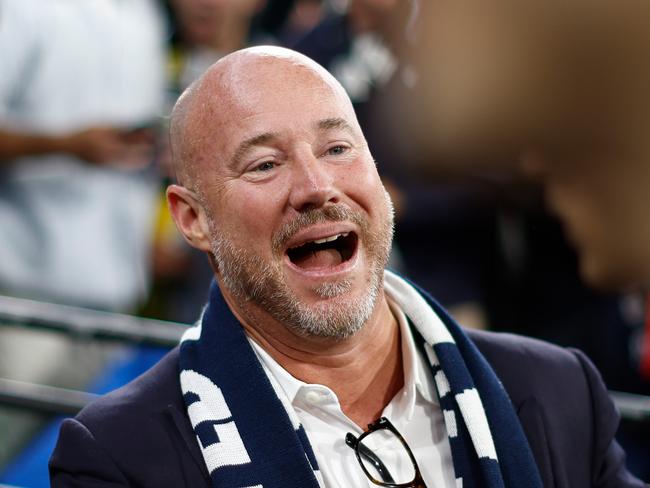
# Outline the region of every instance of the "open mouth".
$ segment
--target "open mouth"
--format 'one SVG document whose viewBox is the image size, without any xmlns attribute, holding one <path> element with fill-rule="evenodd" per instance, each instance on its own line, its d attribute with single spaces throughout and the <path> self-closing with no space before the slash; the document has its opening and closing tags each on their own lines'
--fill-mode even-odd
<svg viewBox="0 0 650 488">
<path fill-rule="evenodd" d="M 350 260 L 353 256 L 357 247 L 358 237 L 354 232 L 346 232 L 306 242 L 302 244 L 288 249 L 287 252 L 288 257 L 292 264 L 304 270 L 311 271 L 333 268 Z"/>
</svg>

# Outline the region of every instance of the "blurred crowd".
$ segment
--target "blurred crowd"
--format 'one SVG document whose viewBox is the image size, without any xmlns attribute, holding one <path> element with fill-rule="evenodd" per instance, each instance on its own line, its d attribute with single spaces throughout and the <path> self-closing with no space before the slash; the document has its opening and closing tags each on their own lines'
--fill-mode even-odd
<svg viewBox="0 0 650 488">
<path fill-rule="evenodd" d="M 185 244 L 175 230 L 165 204 L 164 189 L 171 179 L 165 119 L 179 94 L 211 64 L 225 54 L 251 44 L 278 44 L 303 52 L 327 68 L 347 89 L 396 210 L 396 242 L 390 265 L 432 292 L 464 326 L 518 332 L 582 349 L 594 360 L 611 389 L 650 394 L 650 379 L 641 373 L 645 296 L 641 287 L 603 292 L 586 283 L 580 273 L 576 252 L 558 220 L 547 210 L 539 185 L 520 170 L 519 157 L 506 143 L 529 125 L 501 108 L 518 104 L 519 114 L 533 112 L 521 93 L 538 88 L 531 75 L 542 62 L 560 63 L 539 51 L 524 52 L 519 44 L 504 36 L 498 48 L 506 60 L 527 60 L 514 75 L 477 49 L 489 40 L 478 21 L 472 35 L 461 38 L 452 14 L 439 22 L 427 3 L 407 0 L 0 0 L 0 294 L 189 322 L 205 300 L 211 271 L 204 257 Z M 475 127 L 453 126 L 462 117 L 466 90 L 479 95 L 485 90 L 484 108 L 498 108 L 496 117 L 472 116 Z M 482 152 L 478 146 L 455 142 L 460 151 L 448 151 L 449 142 L 463 129 L 478 141 L 491 135 L 502 143 Z M 537 98 L 538 105 L 568 113 L 562 80 L 547 80 L 555 89 L 552 96 Z M 437 58 L 451 76 L 427 71 L 437 45 L 447 42 L 459 47 L 455 58 Z M 519 18 L 510 25 L 530 34 L 536 26 Z M 471 87 L 452 78 L 454 72 L 470 71 Z M 510 100 L 495 98 L 487 88 L 502 86 Z M 573 41 L 556 36 L 537 39 L 539 45 Z M 478 11 L 473 15 L 484 23 L 491 13 Z M 437 85 L 446 90 L 444 98 L 435 98 Z M 573 59 L 587 60 L 577 48 Z M 538 21 L 546 12 L 531 17 Z"/>
</svg>

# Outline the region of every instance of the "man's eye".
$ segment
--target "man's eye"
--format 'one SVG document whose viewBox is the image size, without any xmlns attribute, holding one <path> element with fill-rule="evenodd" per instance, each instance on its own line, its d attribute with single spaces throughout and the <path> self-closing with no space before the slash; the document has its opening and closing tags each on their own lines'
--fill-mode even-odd
<svg viewBox="0 0 650 488">
<path fill-rule="evenodd" d="M 275 163 L 268 161 L 269 162 L 264 162 L 255 167 L 254 170 L 260 172 L 265 172 L 270 170 L 274 168 L 275 167 Z"/>
<path fill-rule="evenodd" d="M 328 149 L 328 154 L 331 155 L 340 155 L 346 152 L 348 148 L 345 146 L 341 145 L 337 145 L 332 147 Z"/>
</svg>

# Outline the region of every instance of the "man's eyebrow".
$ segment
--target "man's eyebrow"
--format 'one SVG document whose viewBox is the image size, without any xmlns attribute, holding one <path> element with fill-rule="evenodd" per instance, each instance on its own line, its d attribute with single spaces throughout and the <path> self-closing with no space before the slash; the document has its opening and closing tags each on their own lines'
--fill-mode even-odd
<svg viewBox="0 0 650 488">
<path fill-rule="evenodd" d="M 351 133 L 353 132 L 353 130 L 349 123 L 343 118 L 329 118 L 318 121 L 316 124 L 317 128 L 321 130 L 343 129 Z"/>
<path fill-rule="evenodd" d="M 231 163 L 232 167 L 237 167 L 247 152 L 253 147 L 265 144 L 266 143 L 277 138 L 278 134 L 271 132 L 266 132 L 254 136 L 247 139 L 241 142 L 236 149 L 232 158 Z"/>
</svg>

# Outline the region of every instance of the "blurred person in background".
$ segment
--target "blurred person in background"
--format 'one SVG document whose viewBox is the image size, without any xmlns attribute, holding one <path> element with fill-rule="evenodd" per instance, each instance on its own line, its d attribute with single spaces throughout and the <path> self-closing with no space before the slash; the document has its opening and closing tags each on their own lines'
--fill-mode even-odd
<svg viewBox="0 0 650 488">
<path fill-rule="evenodd" d="M 164 30 L 157 3 L 153 0 L 0 0 L 0 294 L 114 311 L 132 312 L 148 292 L 151 235 L 158 178 L 150 167 L 155 152 L 154 135 L 148 128 L 160 118 L 164 99 Z M 67 337 L 2 326 L 0 330 L 0 377 L 84 389 L 89 379 L 96 375 L 113 349 L 73 340 Z M 15 452 L 34 428 L 35 418 L 24 412 L 18 417 L 0 414 L 1 443 L 5 454 Z"/>
<path fill-rule="evenodd" d="M 566 345 L 575 345 L 588 352 L 613 388 L 641 392 L 649 387 L 639 376 L 634 351 L 635 335 L 643 319 L 627 295 L 592 290 L 579 275 L 576 253 L 562 232 L 560 224 L 544 209 L 540 189 L 522 182 L 516 164 L 523 145 L 573 146 L 579 140 L 589 144 L 587 124 L 608 118 L 597 112 L 611 96 L 600 99 L 607 79 L 630 69 L 619 70 L 609 61 L 617 58 L 611 48 L 617 43 L 609 32 L 594 27 L 607 24 L 607 10 L 616 15 L 613 4 L 593 6 L 579 0 L 560 4 L 539 2 L 526 4 L 512 0 L 500 0 L 489 6 L 478 2 L 420 2 L 419 19 L 413 24 L 416 43 L 401 42 L 398 50 L 418 74 L 418 80 L 408 93 L 395 92 L 395 103 L 389 103 L 379 112 L 392 127 L 390 144 L 406 140 L 413 156 L 402 160 L 430 179 L 439 178 L 440 161 L 450 161 L 459 172 L 491 176 L 500 198 L 493 234 L 499 242 L 493 247 L 491 275 L 487 284 L 489 321 L 495 327 L 512 329 Z M 606 55 L 605 62 L 592 55 L 597 52 Z M 600 72 L 609 65 L 608 76 Z"/>
<path fill-rule="evenodd" d="M 308 32 L 317 26 L 322 21 L 325 14 L 325 6 L 323 0 L 295 0 L 288 13 L 278 32 L 278 44 L 285 46 L 292 46 Z"/>
<path fill-rule="evenodd" d="M 650 281 L 650 146 L 647 135 L 650 131 L 650 62 L 646 55 L 650 42 L 650 35 L 646 28 L 650 18 L 650 5 L 632 0 L 623 0 L 613 5 L 605 4 L 591 9 L 590 26 L 572 34 L 578 44 L 564 56 L 572 81 L 568 82 L 572 125 L 568 129 L 553 119 L 548 125 L 547 136 L 526 141 L 521 160 L 523 168 L 530 174 L 541 177 L 549 205 L 562 219 L 573 242 L 579 250 L 582 275 L 594 286 L 611 289 L 648 288 Z M 563 138 L 556 135 L 560 130 L 565 133 Z"/>
<path fill-rule="evenodd" d="M 650 18 L 650 5 L 632 1 L 624 1 L 612 6 L 600 6 L 591 16 L 591 28 L 581 32 L 580 63 L 573 67 L 575 83 L 572 106 L 577 107 L 574 116 L 575 123 L 563 140 L 535 140 L 525 146 L 521 160 L 523 169 L 543 183 L 547 204 L 563 221 L 567 234 L 579 253 L 581 273 L 590 284 L 598 288 L 624 290 L 644 294 L 646 302 L 646 328 L 639 359 L 641 373 L 650 384 L 650 240 L 650 146 L 647 135 L 650 131 L 650 66 L 646 54 L 650 41 L 646 26 Z M 550 132 L 558 129 L 552 126 Z"/>
<path fill-rule="evenodd" d="M 99 0 L 94 2 L 61 0 L 0 0 L 0 150 L 0 292 L 49 301 L 120 311 L 132 310 L 147 295 L 149 250 L 156 182 L 146 170 L 153 157 L 152 135 L 145 129 L 162 114 L 164 94 L 164 66 L 163 35 L 160 14 L 153 0 Z"/>
<path fill-rule="evenodd" d="M 407 114 L 418 114 L 411 126 L 407 118 L 401 119 L 421 152 L 428 154 L 509 154 L 513 162 L 519 160 L 526 172 L 542 177 L 550 209 L 561 217 L 571 241 L 579 249 L 581 274 L 590 285 L 603 289 L 625 290 L 648 287 L 650 232 L 645 214 L 650 207 L 650 161 L 646 135 L 650 129 L 650 66 L 644 54 L 650 42 L 645 26 L 650 17 L 650 6 L 634 0 L 591 5 L 578 0 L 561 4 L 533 3 L 525 6 L 516 1 L 501 0 L 488 7 L 479 2 L 424 4 L 418 49 L 409 51 L 409 58 L 420 70 L 421 82 L 415 92 L 418 111 L 410 99 L 401 99 L 393 108 L 405 105 Z M 432 172 L 431 168 L 421 164 L 421 169 Z"/>
<path fill-rule="evenodd" d="M 180 93 L 195 80 L 212 64 L 225 55 L 254 43 L 257 33 L 252 30 L 253 19 L 265 6 L 267 0 L 168 0 L 173 26 L 173 33 L 171 51 L 172 87 L 175 95 L 171 101 L 172 105 Z"/>
<path fill-rule="evenodd" d="M 522 159 L 525 170 L 542 180 L 548 205 L 561 219 L 568 235 L 578 252 L 581 273 L 592 286 L 603 289 L 624 290 L 629 297 L 628 307 L 632 306 L 637 314 L 645 314 L 645 324 L 637 329 L 631 339 L 629 359 L 641 386 L 628 390 L 650 395 L 650 153 L 646 134 L 650 126 L 644 121 L 632 129 L 622 120 L 620 126 L 612 125 L 608 131 L 586 146 L 581 144 L 570 148 L 542 147 L 528 149 Z M 650 481 L 650 468 L 647 462 L 650 456 L 650 426 L 647 421 L 636 426 L 624 424 L 618 438 L 626 447 L 630 457 L 630 465 L 639 476 Z M 602 348 L 611 348 L 611 343 L 603 342 Z"/>
<path fill-rule="evenodd" d="M 578 253 L 581 274 L 590 285 L 600 289 L 625 291 L 636 303 L 637 314 L 645 312 L 645 326 L 638 329 L 633 341 L 631 359 L 643 382 L 640 392 L 650 395 L 650 146 L 647 141 L 650 130 L 650 64 L 646 55 L 650 42 L 647 25 L 650 20 L 650 6 L 644 2 L 625 1 L 612 5 L 603 5 L 592 9 L 590 28 L 580 33 L 579 62 L 567 63 L 567 70 L 572 69 L 573 81 L 570 106 L 575 108 L 570 129 L 558 124 L 549 124 L 548 133 L 555 134 L 561 128 L 565 137 L 535 138 L 524 147 L 521 163 L 525 172 L 542 182 L 548 207 L 559 216 L 566 232 Z M 628 447 L 637 473 L 650 480 L 650 469 L 646 461 L 650 455 L 650 425 L 644 428 L 624 429 L 619 437 Z"/>
<path fill-rule="evenodd" d="M 646 2 L 521 2 L 502 0 L 495 2 L 423 2 L 418 49 L 410 50 L 409 60 L 419 69 L 420 81 L 412 98 L 402 98 L 392 108 L 410 115 L 400 119 L 401 128 L 423 154 L 441 154 L 483 162 L 497 154 L 512 162 L 510 172 L 516 172 L 515 163 L 520 159 L 528 172 L 542 177 L 549 206 L 559 216 L 572 244 L 578 249 L 580 274 L 590 286 L 627 293 L 623 299 L 587 291 L 547 272 L 559 263 L 557 248 L 545 239 L 532 247 L 547 265 L 530 276 L 521 298 L 531 303 L 542 326 L 536 335 L 556 334 L 556 341 L 583 347 L 601 368 L 610 387 L 648 394 L 650 387 L 646 370 L 649 360 L 650 343 L 640 341 L 644 313 L 638 290 L 647 290 L 649 278 L 650 236 L 647 213 L 650 208 L 650 159 L 647 148 L 650 68 L 647 61 L 649 8 Z M 637 473 L 648 478 L 647 461 L 650 450 L 647 431 L 636 428 L 636 432 L 622 432 L 637 448 L 627 448 Z M 539 220 L 525 224 L 530 236 L 539 236 Z M 418 166 L 430 175 L 436 173 L 430 162 Z"/>
</svg>

